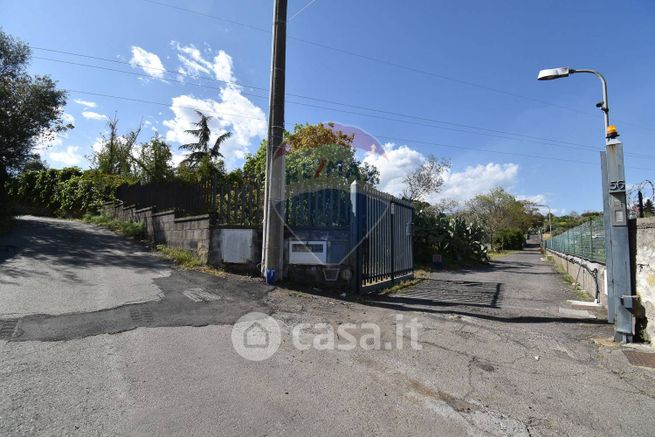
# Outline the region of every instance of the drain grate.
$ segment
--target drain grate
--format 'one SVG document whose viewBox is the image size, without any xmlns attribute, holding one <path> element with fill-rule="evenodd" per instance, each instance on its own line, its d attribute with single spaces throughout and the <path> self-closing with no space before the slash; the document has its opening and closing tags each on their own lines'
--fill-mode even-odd
<svg viewBox="0 0 655 437">
<path fill-rule="evenodd" d="M 153 315 L 151 310 L 147 308 L 130 308 L 130 316 L 132 320 L 136 323 L 141 324 L 148 324 L 153 322 Z"/>
<path fill-rule="evenodd" d="M 646 367 L 655 368 L 655 353 L 651 353 L 641 352 L 629 350 L 622 351 L 628 360 L 632 365 Z"/>
<path fill-rule="evenodd" d="M 0 323 L 0 339 L 9 339 L 13 338 L 16 332 L 17 325 L 19 320 L 2 320 Z"/>
</svg>

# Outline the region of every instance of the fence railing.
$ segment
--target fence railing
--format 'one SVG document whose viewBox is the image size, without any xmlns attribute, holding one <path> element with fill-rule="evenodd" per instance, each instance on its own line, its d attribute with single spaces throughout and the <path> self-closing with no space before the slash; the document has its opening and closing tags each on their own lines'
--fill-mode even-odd
<svg viewBox="0 0 655 437">
<path fill-rule="evenodd" d="M 173 209 L 184 215 L 206 214 L 214 212 L 217 225 L 257 227 L 262 225 L 264 209 L 263 187 L 247 184 L 233 184 L 229 185 L 218 183 L 214 190 L 210 182 L 190 183 L 179 181 L 169 181 L 135 185 L 124 185 L 118 188 L 116 197 L 127 205 L 134 205 L 138 208 L 155 207 L 160 211 Z M 283 216 L 286 224 L 293 229 L 312 228 L 344 228 L 350 225 L 351 213 L 350 184 L 346 181 L 327 181 L 305 180 L 288 186 L 286 200 L 278 209 Z M 215 200 L 211 201 L 214 194 Z"/>
<path fill-rule="evenodd" d="M 285 214 L 285 223 L 290 227 L 295 229 L 308 228 L 342 228 L 350 225 L 351 208 L 350 185 L 346 180 L 340 181 L 303 180 L 287 186 Z"/>
<path fill-rule="evenodd" d="M 190 215 L 215 213 L 216 224 L 221 225 L 254 226 L 261 226 L 263 218 L 263 191 L 260 187 L 248 184 L 218 185 L 214 191 L 210 181 L 191 183 L 180 181 L 169 181 L 165 182 L 156 182 L 140 185 L 123 185 L 117 189 L 116 197 L 126 205 L 136 205 L 137 208 L 154 207 L 161 211 L 174 209 L 183 215 Z M 211 200 L 215 194 L 215 201 Z"/>
<path fill-rule="evenodd" d="M 544 247 L 558 252 L 579 257 L 588 260 L 604 264 L 606 259 L 605 248 L 605 234 L 602 216 L 588 221 L 574 228 L 568 230 L 563 233 L 549 239 L 544 242 Z"/>
<path fill-rule="evenodd" d="M 118 187 L 115 196 L 126 205 L 134 205 L 138 208 L 155 207 L 160 211 L 175 209 L 186 215 L 200 214 L 209 212 L 211 201 L 211 183 L 208 181 L 196 183 L 189 183 L 175 180 L 162 182 L 153 182 L 145 184 L 125 185 Z"/>
</svg>

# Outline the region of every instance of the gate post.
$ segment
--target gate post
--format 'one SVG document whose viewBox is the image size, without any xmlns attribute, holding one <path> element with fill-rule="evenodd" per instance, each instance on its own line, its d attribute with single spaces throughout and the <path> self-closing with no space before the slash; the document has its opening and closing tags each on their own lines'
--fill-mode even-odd
<svg viewBox="0 0 655 437">
<path fill-rule="evenodd" d="M 363 233 L 365 210 L 366 206 L 364 198 L 363 200 L 362 188 L 355 179 L 350 186 L 350 198 L 351 202 L 350 221 L 350 248 L 351 252 L 350 259 L 350 265 L 353 272 L 351 290 L 353 293 L 360 294 L 362 285 L 362 252 L 361 241 Z"/>
<path fill-rule="evenodd" d="M 394 221 L 395 211 L 395 205 L 392 198 L 390 201 L 390 231 L 391 253 L 390 251 L 391 257 L 391 280 L 392 286 L 395 282 L 395 225 Z"/>
</svg>

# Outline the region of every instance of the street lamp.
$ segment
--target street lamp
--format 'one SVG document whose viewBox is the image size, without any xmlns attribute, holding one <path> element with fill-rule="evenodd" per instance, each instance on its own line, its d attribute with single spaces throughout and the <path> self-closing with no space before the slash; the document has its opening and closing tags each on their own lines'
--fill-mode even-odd
<svg viewBox="0 0 655 437">
<path fill-rule="evenodd" d="M 606 81 L 603 75 L 595 70 L 587 69 L 574 69 L 567 67 L 558 67 L 560 68 L 546 69 L 539 71 L 538 80 L 551 80 L 568 77 L 572 74 L 583 73 L 588 73 L 593 74 L 598 77 L 602 84 L 603 94 L 603 101 L 598 103 L 596 106 L 604 112 L 605 130 L 605 135 L 608 135 L 609 121 L 609 110 L 607 94 L 607 86 Z"/>
<path fill-rule="evenodd" d="M 594 74 L 602 83 L 603 100 L 596 105 L 604 114 L 604 136 L 606 140 L 606 150 L 601 153 L 603 196 L 604 224 L 606 239 L 606 263 L 608 302 L 608 321 L 615 323 L 615 340 L 631 342 L 635 331 L 634 320 L 632 310 L 637 296 L 633 295 L 631 279 L 631 263 L 629 245 L 629 233 L 628 229 L 623 150 L 623 144 L 617 139 L 618 135 L 616 127 L 609 124 L 609 108 L 607 94 L 607 85 L 604 76 L 595 70 L 587 69 L 575 69 L 567 67 L 541 70 L 538 74 L 537 80 L 551 80 L 567 77 L 572 74 L 583 73 Z"/>
<path fill-rule="evenodd" d="M 544 207 L 548 208 L 548 214 L 549 232 L 550 238 L 552 238 L 552 226 L 551 213 L 551 209 L 549 205 L 543 204 L 538 204 L 534 206 L 540 207 Z"/>
</svg>

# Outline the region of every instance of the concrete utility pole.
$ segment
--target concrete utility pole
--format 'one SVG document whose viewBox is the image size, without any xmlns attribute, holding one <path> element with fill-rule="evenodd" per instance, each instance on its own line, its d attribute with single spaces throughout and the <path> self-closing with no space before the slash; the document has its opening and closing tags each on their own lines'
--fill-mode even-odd
<svg viewBox="0 0 655 437">
<path fill-rule="evenodd" d="M 632 288 L 628 222 L 623 146 L 617 138 L 618 134 L 616 127 L 609 124 L 609 110 L 606 80 L 602 74 L 594 70 L 586 69 L 573 69 L 566 67 L 542 70 L 538 74 L 538 80 L 549 80 L 561 78 L 577 73 L 592 73 L 601 81 L 603 100 L 596 105 L 604 114 L 604 132 L 607 149 L 601 153 L 601 161 L 606 255 L 606 269 L 608 292 L 608 321 L 615 323 L 615 341 L 632 342 L 635 330 L 632 312 L 635 299 Z"/>
<path fill-rule="evenodd" d="M 287 0 L 274 0 L 274 11 L 271 80 L 269 111 L 268 144 L 266 158 L 266 167 L 263 234 L 262 263 L 262 272 L 270 283 L 283 278 L 283 248 L 284 240 L 283 205 L 285 194 L 285 159 L 283 151 L 285 87 L 286 41 Z"/>
</svg>

